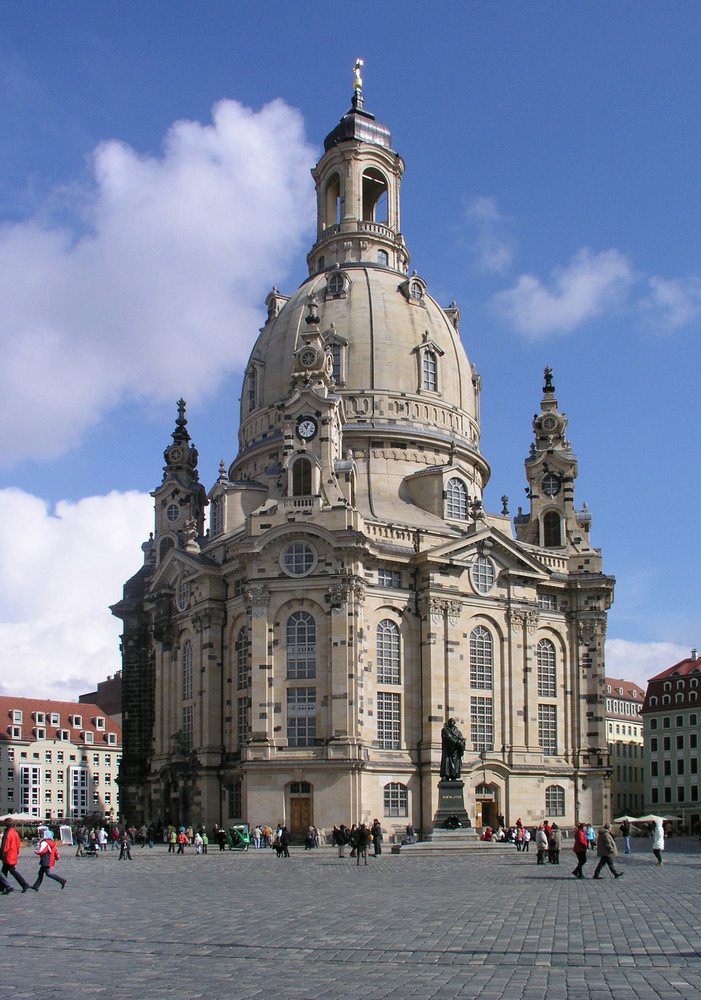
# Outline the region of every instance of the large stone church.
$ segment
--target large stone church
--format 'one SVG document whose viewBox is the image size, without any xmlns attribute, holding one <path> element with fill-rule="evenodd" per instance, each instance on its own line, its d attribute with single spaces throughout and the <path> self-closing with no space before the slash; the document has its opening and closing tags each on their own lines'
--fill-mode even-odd
<svg viewBox="0 0 701 1000">
<path fill-rule="evenodd" d="M 561 825 L 606 819 L 610 773 L 604 724 L 604 638 L 614 582 L 589 540 L 591 514 L 574 506 L 577 460 L 567 439 L 549 368 L 525 464 L 529 511 L 489 513 L 482 501 L 491 470 L 480 450 L 480 378 L 462 346 L 456 303 L 441 308 L 410 261 L 400 225 L 400 185 L 405 163 L 392 147 L 390 130 L 366 110 L 357 73 L 351 108 L 324 140 L 324 154 L 312 171 L 317 193 L 317 238 L 308 255 L 309 275 L 291 296 L 272 289 L 266 300 L 267 318 L 250 355 L 243 382 L 238 453 L 207 493 L 200 481 L 182 400 L 154 499 L 154 533 L 144 547 L 144 562 L 112 610 L 123 622 L 123 759 L 119 781 L 123 817 L 132 822 L 286 823 L 293 831 L 380 818 L 387 835 L 431 829 L 437 805 L 442 726 L 452 716 L 467 741 L 462 770 L 466 808 L 474 826 L 556 818 Z"/>
</svg>

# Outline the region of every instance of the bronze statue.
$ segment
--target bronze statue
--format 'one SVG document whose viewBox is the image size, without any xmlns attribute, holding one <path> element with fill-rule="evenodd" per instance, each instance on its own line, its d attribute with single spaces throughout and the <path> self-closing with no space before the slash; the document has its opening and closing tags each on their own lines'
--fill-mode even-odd
<svg viewBox="0 0 701 1000">
<path fill-rule="evenodd" d="M 466 742 L 460 731 L 456 726 L 454 718 L 450 718 L 441 731 L 442 747 L 442 753 L 440 771 L 441 780 L 458 780 L 461 774 L 462 758 L 465 750 Z"/>
</svg>

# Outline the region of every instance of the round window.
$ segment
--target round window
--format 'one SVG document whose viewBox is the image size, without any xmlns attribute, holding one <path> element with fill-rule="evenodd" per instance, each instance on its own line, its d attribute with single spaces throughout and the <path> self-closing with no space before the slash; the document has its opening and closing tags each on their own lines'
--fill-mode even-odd
<svg viewBox="0 0 701 1000">
<path fill-rule="evenodd" d="M 176 604 L 179 611 L 185 611 L 189 605 L 190 599 L 190 587 L 188 583 L 184 582 L 179 582 L 176 593 Z"/>
<path fill-rule="evenodd" d="M 169 522 L 174 522 L 178 520 L 180 515 L 180 509 L 178 503 L 172 503 L 167 506 L 166 511 L 166 516 Z"/>
<path fill-rule="evenodd" d="M 309 544 L 302 542 L 296 542 L 287 546 L 282 553 L 281 562 L 282 569 L 291 576 L 301 576 L 310 572 L 316 564 L 317 559 L 317 555 L 315 551 Z"/>
<path fill-rule="evenodd" d="M 486 594 L 490 593 L 494 586 L 496 578 L 496 571 L 495 566 L 492 560 L 485 556 L 480 556 L 475 559 L 471 569 L 471 576 L 473 585 L 476 591 L 482 594 Z"/>
</svg>

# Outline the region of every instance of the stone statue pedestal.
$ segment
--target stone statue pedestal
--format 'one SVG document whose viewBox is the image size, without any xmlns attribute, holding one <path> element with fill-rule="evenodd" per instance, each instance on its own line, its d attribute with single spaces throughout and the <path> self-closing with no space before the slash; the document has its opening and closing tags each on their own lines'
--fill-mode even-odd
<svg viewBox="0 0 701 1000">
<path fill-rule="evenodd" d="M 427 835 L 427 840 L 456 841 L 472 839 L 477 835 L 473 829 L 464 805 L 464 782 L 460 780 L 453 780 L 441 779 L 438 784 L 438 806 L 433 821 L 433 831 Z M 459 826 L 453 825 L 457 819 Z"/>
</svg>

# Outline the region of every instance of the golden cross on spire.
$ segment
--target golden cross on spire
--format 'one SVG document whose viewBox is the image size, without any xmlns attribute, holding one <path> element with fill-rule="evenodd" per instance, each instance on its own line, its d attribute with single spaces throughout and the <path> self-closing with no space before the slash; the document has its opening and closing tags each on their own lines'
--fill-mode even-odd
<svg viewBox="0 0 701 1000">
<path fill-rule="evenodd" d="M 364 63 L 362 59 L 358 58 L 355 62 L 354 67 L 354 84 L 353 82 L 354 91 L 362 91 L 362 80 L 360 74 L 360 70 Z"/>
</svg>

